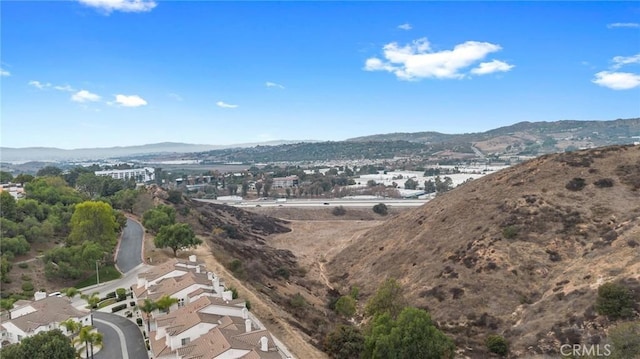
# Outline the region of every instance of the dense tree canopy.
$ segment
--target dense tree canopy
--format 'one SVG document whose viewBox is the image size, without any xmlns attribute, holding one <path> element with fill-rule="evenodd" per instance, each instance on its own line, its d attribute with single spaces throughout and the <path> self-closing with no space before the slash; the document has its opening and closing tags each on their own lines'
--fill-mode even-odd
<svg viewBox="0 0 640 359">
<path fill-rule="evenodd" d="M 365 348 L 363 358 L 378 358 L 383 359 L 390 358 L 415 358 L 432 359 L 453 358 L 455 347 L 452 340 L 436 328 L 429 315 L 426 311 L 411 307 L 405 307 L 395 320 L 387 313 L 375 316 L 370 326 L 370 333 L 365 340 Z"/>
<path fill-rule="evenodd" d="M 325 339 L 323 344 L 325 352 L 332 358 L 337 359 L 355 359 L 359 358 L 363 351 L 365 338 L 359 329 L 355 327 L 346 325 L 339 325 L 336 329 L 329 333 Z"/>
<path fill-rule="evenodd" d="M 13 175 L 9 172 L 4 171 L 0 171 L 0 183 L 8 183 L 13 181 Z"/>
<path fill-rule="evenodd" d="M 6 191 L 2 191 L 0 194 L 0 217 L 10 220 L 15 220 L 16 214 L 16 207 L 17 209 L 16 201 L 10 193 Z"/>
<path fill-rule="evenodd" d="M 143 215 L 142 224 L 153 233 L 158 233 L 162 227 L 171 225 L 175 223 L 175 217 L 176 213 L 174 208 L 169 206 L 163 205 L 158 205 L 158 206 L 145 212 Z"/>
<path fill-rule="evenodd" d="M 399 313 L 406 307 L 407 301 L 404 296 L 403 290 L 399 283 L 394 279 L 390 278 L 385 281 L 378 289 L 376 293 L 368 301 L 365 308 L 365 314 L 372 317 L 378 315 L 389 314 L 391 318 L 396 318 Z"/>
<path fill-rule="evenodd" d="M 180 223 L 162 227 L 154 240 L 154 244 L 159 248 L 172 248 L 175 257 L 178 250 L 195 247 L 203 242 L 200 239 L 196 237 L 189 224 Z"/>
<path fill-rule="evenodd" d="M 44 177 L 49 176 L 53 177 L 62 175 L 62 171 L 60 168 L 53 166 L 48 166 L 41 168 L 36 174 L 37 177 Z"/>
<path fill-rule="evenodd" d="M 4 359 L 22 359 L 26 358 L 35 359 L 73 359 L 76 355 L 75 349 L 71 343 L 71 340 L 62 333 L 62 331 L 56 329 L 54 330 L 42 332 L 30 337 L 24 338 L 19 344 L 6 346 L 0 352 L 0 356 Z"/>
<path fill-rule="evenodd" d="M 75 210 L 71 218 L 71 232 L 68 237 L 67 244 L 74 245 L 80 244 L 87 240 L 95 242 L 99 244 L 104 248 L 109 250 L 115 246 L 117 238 L 117 233 L 118 225 L 112 208 L 109 204 L 102 202 L 86 201 L 75 206 Z"/>
</svg>

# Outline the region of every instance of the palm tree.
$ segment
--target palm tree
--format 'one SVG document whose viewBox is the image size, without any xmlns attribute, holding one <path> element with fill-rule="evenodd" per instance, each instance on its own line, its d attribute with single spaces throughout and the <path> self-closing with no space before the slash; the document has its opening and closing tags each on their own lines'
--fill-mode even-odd
<svg viewBox="0 0 640 359">
<path fill-rule="evenodd" d="M 172 305 L 178 303 L 178 299 L 171 297 L 167 295 L 165 295 L 158 299 L 155 303 L 158 309 L 162 311 L 167 311 L 165 312 L 169 313 L 169 310 Z"/>
<path fill-rule="evenodd" d="M 100 301 L 99 292 L 95 292 L 90 295 L 82 294 L 79 296 L 86 301 L 91 311 L 91 323 L 93 326 L 93 311 L 94 309 Z"/>
<path fill-rule="evenodd" d="M 141 311 L 147 314 L 147 320 L 148 328 L 147 333 L 150 333 L 150 329 L 151 313 L 152 312 L 157 308 L 156 303 L 149 299 L 145 299 L 144 302 L 139 308 Z"/>
<path fill-rule="evenodd" d="M 68 298 L 73 299 L 76 295 L 80 295 L 82 294 L 81 291 L 74 287 L 70 287 L 68 288 L 63 289 L 60 291 L 68 297 Z"/>
<path fill-rule="evenodd" d="M 82 326 L 79 332 L 77 337 L 73 340 L 73 344 L 85 343 L 86 357 L 84 358 L 89 358 L 89 347 L 88 343 L 91 336 L 91 331 L 92 327 L 90 326 Z"/>
<path fill-rule="evenodd" d="M 94 359 L 94 345 L 98 347 L 102 347 L 103 341 L 103 335 L 96 331 L 94 332 L 90 332 L 89 337 L 88 335 L 87 341 L 89 344 L 91 348 L 91 359 Z"/>
<path fill-rule="evenodd" d="M 78 332 L 81 329 L 82 325 L 80 322 L 76 321 L 71 318 L 67 319 L 67 320 L 60 322 L 60 325 L 65 328 L 68 333 L 74 334 Z"/>
</svg>

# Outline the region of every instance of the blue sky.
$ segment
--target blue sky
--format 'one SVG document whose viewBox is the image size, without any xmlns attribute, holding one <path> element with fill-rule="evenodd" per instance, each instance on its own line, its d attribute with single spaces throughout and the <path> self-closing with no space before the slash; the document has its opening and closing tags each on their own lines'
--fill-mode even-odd
<svg viewBox="0 0 640 359">
<path fill-rule="evenodd" d="M 118 0 L 85 0 L 68 2 L 1 1 L 1 145 L 5 147 L 50 146 L 64 148 L 126 146 L 168 141 L 205 144 L 229 144 L 277 140 L 337 140 L 377 133 L 431 131 L 454 133 L 482 131 L 523 121 L 594 120 L 640 117 L 640 5 L 636 2 L 248 2 Z"/>
</svg>

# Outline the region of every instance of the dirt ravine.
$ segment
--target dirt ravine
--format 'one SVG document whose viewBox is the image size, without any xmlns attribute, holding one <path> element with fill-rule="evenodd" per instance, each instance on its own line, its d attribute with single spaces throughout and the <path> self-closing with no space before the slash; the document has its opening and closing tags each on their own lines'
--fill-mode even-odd
<svg viewBox="0 0 640 359">
<path fill-rule="evenodd" d="M 286 345 L 291 352 L 299 359 L 313 359 L 315 358 L 322 359 L 329 357 L 311 344 L 311 339 L 301 332 L 293 328 L 283 318 L 287 314 L 278 308 L 276 304 L 269 301 L 256 294 L 255 289 L 246 287 L 241 281 L 234 278 L 232 274 L 220 263 L 216 260 L 212 253 L 211 249 L 205 240 L 203 245 L 201 245 L 195 250 L 191 252 L 196 255 L 199 261 L 204 262 L 208 270 L 212 271 L 221 277 L 227 286 L 232 286 L 238 289 L 239 296 L 251 302 L 251 310 L 262 322 L 267 328 L 271 332 Z"/>
</svg>

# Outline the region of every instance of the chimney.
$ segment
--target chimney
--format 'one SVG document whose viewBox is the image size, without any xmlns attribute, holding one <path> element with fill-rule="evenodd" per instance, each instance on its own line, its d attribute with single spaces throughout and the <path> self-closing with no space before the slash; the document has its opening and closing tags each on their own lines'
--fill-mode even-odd
<svg viewBox="0 0 640 359">
<path fill-rule="evenodd" d="M 200 265 L 197 265 L 196 268 L 196 273 L 199 273 L 197 274 L 201 273 L 201 269 Z"/>
<path fill-rule="evenodd" d="M 245 329 L 246 333 L 247 333 L 251 332 L 252 326 L 251 321 L 250 319 L 246 319 L 245 322 Z"/>
<path fill-rule="evenodd" d="M 34 293 L 34 300 L 36 301 L 44 299 L 47 297 L 47 293 L 42 291 L 38 291 Z"/>
<path fill-rule="evenodd" d="M 267 352 L 268 350 L 268 340 L 266 336 L 262 336 L 260 339 L 261 348 L 260 350 L 264 352 Z"/>
</svg>

